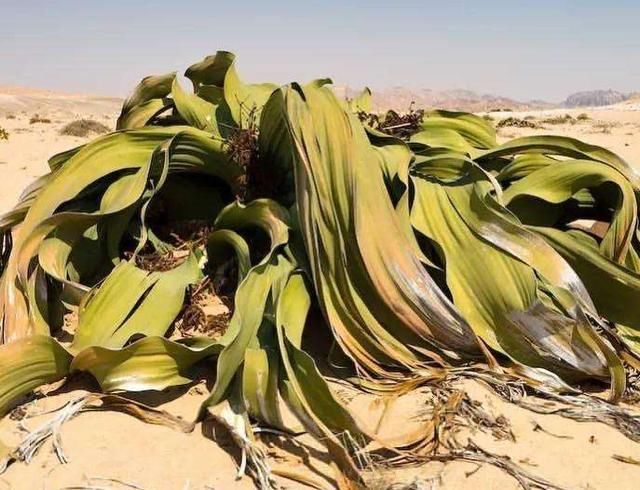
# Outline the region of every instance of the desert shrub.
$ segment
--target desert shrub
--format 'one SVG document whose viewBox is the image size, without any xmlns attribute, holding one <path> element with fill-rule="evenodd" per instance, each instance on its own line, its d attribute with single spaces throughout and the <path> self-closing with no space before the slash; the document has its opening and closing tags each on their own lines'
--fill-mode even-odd
<svg viewBox="0 0 640 490">
<path fill-rule="evenodd" d="M 81 119 L 79 120 L 70 122 L 63 127 L 60 131 L 60 135 L 65 135 L 79 137 L 85 137 L 91 134 L 103 134 L 109 132 L 110 128 L 103 124 L 97 121 L 88 119 Z"/>
<path fill-rule="evenodd" d="M 8 140 L 9 136 L 9 134 L 7 130 L 1 127 L 0 128 L 0 140 Z"/>
<path fill-rule="evenodd" d="M 585 121 L 590 120 L 590 118 L 588 114 L 586 113 L 582 113 L 578 115 L 576 119 L 579 121 Z"/>
<path fill-rule="evenodd" d="M 512 117 L 508 117 L 508 118 L 501 120 L 496 124 L 498 128 L 510 127 L 531 128 L 531 129 L 538 128 L 538 125 L 530 120 Z"/>
<path fill-rule="evenodd" d="M 8 114 L 7 116 L 6 114 L 6 119 L 11 120 L 16 119 L 16 116 L 13 114 Z"/>
<path fill-rule="evenodd" d="M 40 123 L 45 124 L 50 124 L 51 122 L 50 118 L 45 118 L 38 115 L 39 114 L 35 114 L 30 118 L 29 123 L 32 124 Z"/>
</svg>

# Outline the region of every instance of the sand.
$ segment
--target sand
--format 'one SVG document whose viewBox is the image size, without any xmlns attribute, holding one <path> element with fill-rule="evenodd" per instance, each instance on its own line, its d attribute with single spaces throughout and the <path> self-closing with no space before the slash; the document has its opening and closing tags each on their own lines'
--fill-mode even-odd
<svg viewBox="0 0 640 490">
<path fill-rule="evenodd" d="M 84 488 L 117 489 L 254 489 L 251 478 L 236 476 L 236 450 L 220 429 L 215 443 L 199 424 L 193 433 L 186 434 L 164 427 L 147 425 L 127 415 L 107 411 L 83 413 L 62 427 L 62 442 L 69 464 L 60 464 L 52 450 L 51 442 L 46 443 L 30 464 L 14 463 L 0 478 L 0 489 L 41 489 Z M 613 429 L 597 423 L 580 423 L 553 415 L 539 415 L 506 403 L 477 383 L 467 381 L 461 386 L 491 414 L 506 416 L 516 441 L 495 440 L 492 435 L 479 432 L 466 435 L 486 450 L 509 457 L 528 471 L 567 488 L 578 489 L 636 489 L 640 480 L 640 466 L 612 459 L 613 454 L 640 460 L 640 446 Z M 83 143 L 89 139 L 58 135 L 65 123 L 81 118 L 93 119 L 113 127 L 120 106 L 116 99 L 53 95 L 46 92 L 35 94 L 15 90 L 0 96 L 0 126 L 9 131 L 9 140 L 0 142 L 0 213 L 8 210 L 31 180 L 47 171 L 47 159 L 55 153 Z M 633 164 L 640 164 L 640 105 L 625 104 L 606 108 L 491 114 L 494 118 L 534 116 L 536 122 L 555 115 L 588 113 L 589 120 L 573 124 L 545 124 L 543 129 L 502 128 L 498 133 L 501 140 L 521 135 L 550 133 L 571 136 L 612 149 Z M 369 488 L 458 489 L 462 488 L 506 490 L 520 488 L 513 478 L 493 466 L 454 462 L 450 463 L 430 463 L 410 469 L 385 470 L 382 464 L 369 476 Z M 0 438 L 9 443 L 18 443 L 24 436 L 20 423 L 32 430 L 54 415 L 42 413 L 56 408 L 96 387 L 85 377 L 61 389 L 38 397 L 26 405 L 28 413 L 37 415 L 19 422 L 7 416 L 0 423 Z M 287 454 L 271 436 L 266 439 L 271 462 L 274 466 L 302 472 L 332 489 L 332 474 L 321 446 L 307 436 L 300 439 L 309 452 L 308 466 L 299 450 Z M 159 394 L 143 394 L 137 398 L 188 419 L 192 418 L 205 394 L 205 386 L 200 383 Z M 425 407 L 425 395 L 418 393 L 395 400 L 379 428 L 382 434 L 397 434 L 418 421 Z M 376 427 L 384 406 L 383 401 L 361 394 L 349 402 L 360 419 L 371 428 Z M 53 122 L 29 124 L 29 120 L 37 112 Z M 307 488 L 300 484 L 278 477 L 283 488 Z"/>
<path fill-rule="evenodd" d="M 500 141 L 520 136 L 552 134 L 577 138 L 589 143 L 602 146 L 615 152 L 631 164 L 640 166 L 640 102 L 610 106 L 602 108 L 558 109 L 542 111 L 520 112 L 503 112 L 491 114 L 496 123 L 501 119 L 512 117 L 520 118 L 533 117 L 532 122 L 543 127 L 537 129 L 506 127 L 498 131 Z M 582 114 L 586 114 L 590 119 L 573 123 L 560 124 L 546 123 L 545 120 L 563 116 L 567 113 L 575 119 Z"/>
<path fill-rule="evenodd" d="M 81 97 L 82 96 L 9 95 L 0 93 L 0 127 L 5 129 L 9 134 L 8 140 L 0 140 L 0 212 L 4 212 L 14 205 L 23 189 L 37 177 L 48 171 L 47 161 L 53 154 L 81 145 L 97 135 L 93 134 L 86 138 L 60 135 L 60 131 L 67 123 L 80 119 L 91 119 L 113 128 L 119 112 L 121 101 L 117 99 Z M 29 122 L 37 115 L 41 119 L 50 122 Z"/>
</svg>

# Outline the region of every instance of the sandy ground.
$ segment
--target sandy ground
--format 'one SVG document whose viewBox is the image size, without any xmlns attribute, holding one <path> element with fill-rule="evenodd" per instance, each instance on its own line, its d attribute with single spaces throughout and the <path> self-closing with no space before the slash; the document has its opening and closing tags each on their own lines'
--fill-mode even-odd
<svg viewBox="0 0 640 490">
<path fill-rule="evenodd" d="M 47 160 L 55 154 L 80 145 L 93 138 L 95 133 L 86 138 L 61 135 L 60 131 L 67 123 L 80 119 L 93 119 L 111 128 L 115 127 L 115 122 L 119 113 L 120 103 L 118 99 L 92 99 L 88 97 L 72 96 L 29 96 L 4 94 L 0 93 L 0 127 L 5 129 L 9 134 L 8 140 L 0 140 L 0 212 L 4 212 L 14 205 L 23 189 L 37 177 L 48 171 Z M 30 122 L 34 116 L 47 122 Z"/>
<path fill-rule="evenodd" d="M 255 488 L 248 477 L 237 479 L 235 453 L 228 438 L 218 431 L 215 443 L 201 426 L 188 435 L 164 427 L 147 425 L 129 416 L 112 412 L 81 413 L 62 428 L 62 442 L 69 464 L 59 464 L 50 441 L 46 443 L 30 464 L 14 463 L 0 478 L 0 488 L 57 490 L 65 488 L 88 489 L 234 489 Z M 567 488 L 576 489 L 635 489 L 639 487 L 640 466 L 621 462 L 611 456 L 618 455 L 640 460 L 640 446 L 613 429 L 600 424 L 575 422 L 555 415 L 539 415 L 506 403 L 476 383 L 466 382 L 463 388 L 491 414 L 506 416 L 516 441 L 495 440 L 492 435 L 479 432 L 466 435 L 486 450 L 509 457 L 528 471 Z M 83 143 L 86 139 L 59 135 L 59 130 L 68 122 L 82 117 L 97 120 L 113 128 L 119 107 L 115 99 L 67 97 L 61 102 L 48 93 L 29 95 L 15 91 L 0 97 L 0 126 L 9 131 L 9 140 L 0 142 L 0 212 L 9 210 L 27 183 L 47 171 L 46 160 L 55 153 Z M 612 149 L 633 164 L 640 164 L 640 105 L 628 104 L 604 109 L 491 114 L 494 118 L 534 116 L 536 123 L 555 115 L 588 113 L 589 120 L 573 124 L 543 124 L 543 129 L 502 128 L 499 132 L 501 140 L 521 135 L 551 133 L 571 136 Z M 458 489 L 462 488 L 507 490 L 519 488 L 515 480 L 493 466 L 454 462 L 450 463 L 430 463 L 410 469 L 385 470 L 382 464 L 369 476 L 369 488 Z M 19 421 L 8 416 L 0 421 L 0 438 L 14 445 L 26 435 L 20 424 L 32 430 L 53 416 L 44 412 L 57 408 L 95 387 L 85 380 L 78 380 L 67 387 L 37 398 L 27 405 L 27 412 L 33 416 Z M 272 437 L 265 440 L 273 466 L 301 471 L 332 489 L 331 472 L 321 446 L 307 438 L 300 439 L 309 455 L 298 449 L 288 454 L 281 447 L 293 447 Z M 205 393 L 202 383 L 164 393 L 142 395 L 139 399 L 187 419 L 192 418 Z M 388 409 L 379 430 L 381 434 L 397 434 L 418 421 L 424 409 L 424 396 L 414 394 L 395 401 Z M 385 405 L 381 400 L 362 395 L 349 402 L 359 417 L 370 427 L 376 427 Z M 42 117 L 51 118 L 51 123 L 28 123 L 36 112 Z M 282 488 L 304 488 L 299 484 L 279 477 Z"/>
<path fill-rule="evenodd" d="M 520 136 L 551 134 L 574 137 L 595 145 L 599 145 L 614 151 L 632 165 L 640 166 L 640 102 L 630 102 L 625 104 L 593 109 L 584 108 L 567 110 L 560 109 L 526 112 L 503 112 L 491 114 L 496 123 L 500 120 L 511 116 L 518 118 L 533 117 L 532 122 L 542 127 L 537 129 L 506 127 L 498 131 L 500 141 Z M 567 114 L 575 118 L 582 114 L 589 116 L 588 120 L 565 124 L 548 123 L 544 121 L 566 115 Z"/>
</svg>

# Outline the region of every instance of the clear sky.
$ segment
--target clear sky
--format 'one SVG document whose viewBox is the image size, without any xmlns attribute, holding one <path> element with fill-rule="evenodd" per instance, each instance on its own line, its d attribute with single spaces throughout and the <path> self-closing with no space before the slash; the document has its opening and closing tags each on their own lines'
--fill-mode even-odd
<svg viewBox="0 0 640 490">
<path fill-rule="evenodd" d="M 0 0 L 0 83 L 106 95 L 125 95 L 143 75 L 180 70 L 221 48 L 237 53 L 240 73 L 248 81 L 284 82 L 330 76 L 336 84 L 377 88 L 400 86 L 412 88 L 461 88 L 525 99 L 560 100 L 573 91 L 608 88 L 624 91 L 640 90 L 640 0 L 378 0 L 270 1 L 160 0 L 152 1 L 120 0 Z"/>
</svg>

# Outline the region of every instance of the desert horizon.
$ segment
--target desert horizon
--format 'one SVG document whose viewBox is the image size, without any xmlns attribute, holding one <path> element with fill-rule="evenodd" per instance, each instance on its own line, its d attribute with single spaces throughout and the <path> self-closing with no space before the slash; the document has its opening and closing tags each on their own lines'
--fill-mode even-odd
<svg viewBox="0 0 640 490">
<path fill-rule="evenodd" d="M 640 89 L 623 92 L 609 88 L 580 89 L 569 92 L 559 100 L 545 100 L 535 97 L 528 98 L 521 100 L 495 93 L 485 93 L 469 88 L 432 89 L 427 87 L 419 88 L 410 88 L 399 85 L 372 88 L 373 102 L 375 110 L 384 111 L 390 109 L 398 111 L 407 111 L 411 102 L 422 107 L 428 105 L 439 108 L 473 112 L 493 112 L 506 109 L 519 110 L 529 109 L 536 110 L 562 108 L 601 107 L 623 103 L 632 103 L 640 100 Z M 44 87 L 0 84 L 0 95 L 5 98 L 0 109 L 6 112 L 11 110 L 11 97 L 42 97 L 91 99 L 110 101 L 121 103 L 130 94 L 101 93 L 57 90 Z M 333 85 L 336 95 L 345 98 L 354 97 L 363 90 L 364 86 L 352 86 L 338 83 Z M 484 104 L 484 108 L 477 105 Z"/>
</svg>

